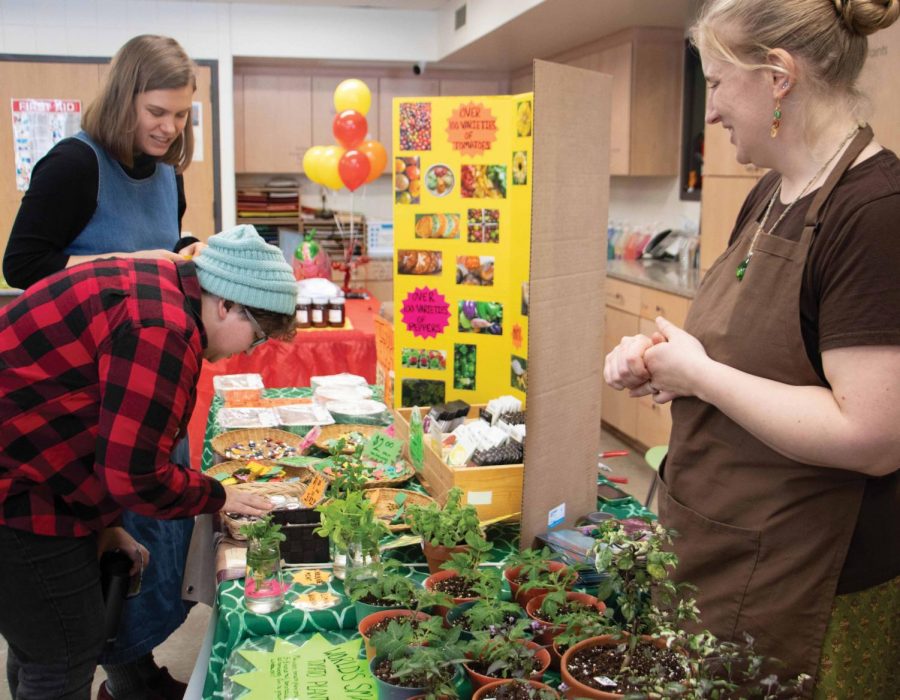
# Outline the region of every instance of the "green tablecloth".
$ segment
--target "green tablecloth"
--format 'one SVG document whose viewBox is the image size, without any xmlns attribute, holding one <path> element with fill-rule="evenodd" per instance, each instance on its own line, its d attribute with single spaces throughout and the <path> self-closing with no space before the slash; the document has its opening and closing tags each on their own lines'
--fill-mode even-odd
<svg viewBox="0 0 900 700">
<path fill-rule="evenodd" d="M 243 579 L 221 582 L 217 592 L 217 618 L 208 669 L 202 698 L 223 698 L 223 671 L 232 652 L 244 639 L 269 635 L 283 636 L 290 634 L 310 635 L 318 631 L 330 631 L 354 634 L 356 625 L 355 613 L 348 599 L 344 596 L 342 582 L 334 579 L 321 586 L 304 586 L 294 583 L 286 594 L 286 606 L 273 614 L 258 614 L 248 611 L 243 605 Z M 491 561 L 499 564 L 518 549 L 519 524 L 499 524 L 488 527 L 487 534 L 494 547 L 490 556 Z M 315 590 L 332 592 L 342 601 L 332 609 L 310 612 L 301 610 L 290 604 L 297 596 Z M 617 518 L 640 517 L 656 517 L 633 498 L 599 503 L 597 509 L 612 513 Z M 386 555 L 410 564 L 410 576 L 418 581 L 423 580 L 428 573 L 419 547 L 411 546 L 388 551 Z M 209 442 L 217 434 L 216 419 L 223 402 L 217 397 L 212 400 L 202 454 L 202 470 L 208 469 L 216 462 Z M 308 388 L 264 389 L 263 395 L 270 398 L 295 397 L 307 397 L 313 395 Z M 286 572 L 286 581 L 296 568 L 291 566 Z M 309 565 L 309 567 L 326 569 L 326 566 Z M 413 484 L 412 488 L 420 488 L 419 484 Z M 604 482 L 603 476 L 597 482 Z"/>
</svg>

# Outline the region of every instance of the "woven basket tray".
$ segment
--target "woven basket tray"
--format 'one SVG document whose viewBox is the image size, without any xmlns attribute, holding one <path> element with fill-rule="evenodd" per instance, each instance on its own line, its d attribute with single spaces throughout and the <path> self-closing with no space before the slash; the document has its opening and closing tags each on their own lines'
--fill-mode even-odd
<svg viewBox="0 0 900 700">
<path fill-rule="evenodd" d="M 407 508 L 411 505 L 419 505 L 424 506 L 436 502 L 430 496 L 410 490 L 389 488 L 370 488 L 365 491 L 366 498 L 375 504 L 376 517 L 384 520 L 392 532 L 406 531 L 410 527 L 406 522 L 394 523 L 390 522 L 397 510 L 395 499 L 396 495 L 400 493 L 406 494 L 407 498 L 404 504 Z"/>
<path fill-rule="evenodd" d="M 379 426 L 359 424 L 334 424 L 332 425 L 323 426 L 321 432 L 314 445 L 322 451 L 329 452 L 328 441 L 338 439 L 343 435 L 353 432 L 357 432 L 369 438 L 375 433 L 383 429 L 383 426 Z M 344 454 L 352 454 L 355 450 L 355 445 L 346 447 L 342 452 Z"/>
<path fill-rule="evenodd" d="M 262 496 L 282 495 L 287 496 L 302 497 L 306 489 L 306 484 L 299 482 L 252 482 L 235 485 L 231 487 Z M 222 521 L 232 538 L 242 541 L 246 539 L 238 529 L 247 522 L 230 517 L 227 513 L 221 512 Z M 211 473 L 211 469 L 204 473 Z"/>
<path fill-rule="evenodd" d="M 211 447 L 215 453 L 226 460 L 254 461 L 263 461 L 271 459 L 277 459 L 280 455 L 265 454 L 260 456 L 254 456 L 250 454 L 235 455 L 229 452 L 229 448 L 237 444 L 247 446 L 249 442 L 253 441 L 260 445 L 267 439 L 282 443 L 287 446 L 295 448 L 294 454 L 298 454 L 302 441 L 301 437 L 289 432 L 273 428 L 249 428 L 228 431 L 215 436 L 211 441 Z"/>
</svg>

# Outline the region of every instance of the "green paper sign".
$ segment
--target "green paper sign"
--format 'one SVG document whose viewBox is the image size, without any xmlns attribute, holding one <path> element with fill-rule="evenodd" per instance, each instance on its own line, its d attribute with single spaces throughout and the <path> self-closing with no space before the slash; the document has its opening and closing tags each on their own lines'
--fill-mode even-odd
<svg viewBox="0 0 900 700">
<path fill-rule="evenodd" d="M 398 439 L 393 438 L 381 432 L 377 432 L 371 438 L 364 449 L 362 454 L 362 458 L 371 460 L 381 464 L 394 465 L 399 459 L 402 451 L 403 441 Z"/>
<path fill-rule="evenodd" d="M 358 638 L 334 646 L 318 632 L 300 647 L 280 639 L 275 639 L 275 649 L 271 652 L 257 651 L 240 651 L 241 655 L 253 664 L 256 670 L 233 676 L 231 680 L 251 690 L 243 699 L 250 700 L 374 700 L 377 696 L 374 678 L 369 670 L 367 660 L 358 658 L 362 640 Z"/>
</svg>

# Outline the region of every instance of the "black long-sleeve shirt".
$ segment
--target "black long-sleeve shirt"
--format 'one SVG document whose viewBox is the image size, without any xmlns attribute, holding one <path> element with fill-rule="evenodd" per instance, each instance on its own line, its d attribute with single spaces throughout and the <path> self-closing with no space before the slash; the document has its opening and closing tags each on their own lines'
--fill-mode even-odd
<svg viewBox="0 0 900 700">
<path fill-rule="evenodd" d="M 36 165 L 32 173 L 30 185 L 22 200 L 3 259 L 3 274 L 9 285 L 24 289 L 37 281 L 64 268 L 70 258 L 64 251 L 85 227 L 94 215 L 97 206 L 99 171 L 96 155 L 89 145 L 75 138 L 68 138 L 58 143 Z M 128 176 L 135 179 L 144 179 L 153 175 L 157 160 L 151 156 L 141 154 L 135 158 L 134 168 L 122 168 Z M 186 208 L 182 175 L 176 175 L 179 227 Z M 197 240 L 191 237 L 183 237 L 176 246 L 176 251 Z"/>
</svg>

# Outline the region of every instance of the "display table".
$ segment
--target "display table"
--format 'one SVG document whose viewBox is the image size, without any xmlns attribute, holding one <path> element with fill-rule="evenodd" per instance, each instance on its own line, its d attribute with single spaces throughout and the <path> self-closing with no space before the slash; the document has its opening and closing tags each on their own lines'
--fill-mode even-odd
<svg viewBox="0 0 900 700">
<path fill-rule="evenodd" d="M 200 465 L 209 410 L 214 393 L 212 379 L 215 375 L 253 373 L 260 373 L 266 387 L 309 387 L 311 377 L 347 372 L 363 376 L 370 384 L 374 382 L 376 359 L 374 318 L 379 313 L 380 303 L 375 297 L 367 300 L 347 299 L 346 315 L 349 320 L 349 329 L 301 329 L 291 343 L 271 340 L 254 349 L 250 355 L 242 353 L 214 363 L 203 363 L 197 390 L 197 400 L 188 429 L 191 447 L 191 461 L 193 465 Z"/>
<path fill-rule="evenodd" d="M 356 617 L 352 604 L 344 595 L 342 582 L 334 579 L 323 585 L 309 586 L 293 583 L 285 595 L 285 607 L 273 614 L 257 614 L 246 610 L 243 601 L 243 578 L 223 581 L 218 586 L 214 613 L 212 642 L 202 695 L 203 699 L 222 698 L 223 673 L 231 653 L 246 639 L 268 635 L 284 636 L 320 632 L 334 632 L 341 635 L 355 635 Z M 486 535 L 494 547 L 488 556 L 488 565 L 500 566 L 519 546 L 519 525 L 506 523 L 486 527 Z M 421 582 L 428 574 L 420 547 L 414 545 L 385 551 L 384 555 L 409 565 L 408 577 Z M 341 601 L 332 608 L 310 612 L 296 608 L 291 604 L 298 596 L 312 591 L 329 592 L 339 597 Z M 199 463 L 205 471 L 214 463 L 210 442 L 216 433 L 216 419 L 223 402 L 217 397 L 211 400 L 205 435 L 201 442 L 203 458 Z M 612 513 L 616 518 L 643 517 L 656 518 L 633 498 L 608 503 L 598 503 L 598 509 Z M 290 396 L 303 397 L 312 395 L 309 388 L 265 389 L 264 395 L 272 398 Z M 303 568 L 330 569 L 330 563 L 285 567 L 285 580 L 290 581 L 293 573 Z M 508 588 L 504 582 L 505 593 L 508 597 Z M 408 487 L 419 488 L 415 483 Z M 597 482 L 606 481 L 601 476 Z"/>
</svg>

